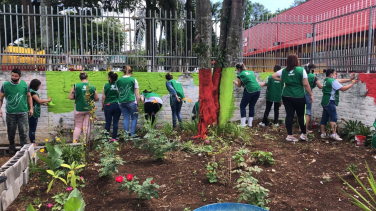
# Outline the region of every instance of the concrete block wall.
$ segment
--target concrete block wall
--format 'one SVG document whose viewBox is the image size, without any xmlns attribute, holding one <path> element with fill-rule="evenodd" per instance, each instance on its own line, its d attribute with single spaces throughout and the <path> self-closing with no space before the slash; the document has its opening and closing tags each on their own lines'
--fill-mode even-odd
<svg viewBox="0 0 376 211">
<path fill-rule="evenodd" d="M 374 98 L 366 95 L 367 87 L 365 83 L 359 82 L 346 92 L 340 92 L 340 103 L 337 109 L 339 120 L 343 119 L 350 120 L 359 120 L 368 125 L 372 125 L 376 117 L 376 108 Z M 70 130 L 74 129 L 74 117 L 73 112 L 56 114 L 49 112 L 46 106 L 42 106 L 41 116 L 39 119 L 36 136 L 37 140 L 42 143 L 45 138 L 50 138 L 53 133 L 58 129 L 64 128 Z M 193 116 L 191 112 L 195 102 L 198 100 L 198 95 L 199 91 L 198 87 L 194 85 L 193 78 L 188 74 L 183 74 L 177 79 L 182 83 L 187 101 L 183 106 L 181 112 L 183 120 L 189 120 Z M 23 72 L 22 79 L 29 83 L 32 79 L 37 78 L 42 81 L 41 91 L 39 90 L 42 99 L 47 99 L 46 75 L 42 72 Z M 313 92 L 314 93 L 313 114 L 313 118 L 317 120 L 321 120 L 322 110 L 321 103 L 322 91 L 316 87 Z M 160 122 L 166 121 L 172 123 L 171 109 L 169 103 L 169 95 L 162 96 L 164 104 L 162 109 L 157 116 Z M 255 108 L 255 120 L 262 119 L 264 113 L 266 102 L 265 95 L 266 91 L 266 87 L 262 87 L 260 97 Z M 239 106 L 243 92 L 243 88 L 235 88 L 234 93 L 236 109 L 233 116 L 232 121 L 236 121 L 240 120 L 240 113 Z M 0 120 L 0 144 L 8 144 L 7 138 L 5 121 Z M 0 72 L 0 85 L 5 81 L 10 79 L 10 72 Z M 99 121 L 104 121 L 104 114 L 99 108 L 96 113 Z M 280 120 L 285 118 L 285 110 L 283 106 L 280 109 Z M 319 80 L 322 84 L 325 77 L 324 74 L 317 74 Z M 338 78 L 349 78 L 350 74 L 339 74 Z M 269 115 L 269 119 L 273 119 L 274 112 L 273 107 Z M 101 101 L 97 101 L 96 106 L 101 109 Z M 2 110 L 5 115 L 5 101 L 2 106 Z M 119 123 L 122 129 L 122 116 Z M 139 120 L 143 119 L 143 115 L 139 115 Z M 16 143 L 19 142 L 17 135 L 16 137 Z M 260 78 L 259 83 L 264 83 Z M 250 112 L 247 107 L 247 114 Z M 99 97 L 101 98 L 101 93 Z"/>
<path fill-rule="evenodd" d="M 19 151 L 6 163 L 0 168 L 0 174 L 7 176 L 7 180 L 4 183 L 0 184 L 1 195 L 0 200 L 0 204 L 1 210 L 6 210 L 7 208 L 17 197 L 19 195 L 21 186 L 27 184 L 29 176 L 29 171 L 28 164 L 29 166 L 30 155 L 33 156 L 34 152 L 34 148 L 33 144 L 27 144 L 22 147 L 20 151 Z"/>
</svg>

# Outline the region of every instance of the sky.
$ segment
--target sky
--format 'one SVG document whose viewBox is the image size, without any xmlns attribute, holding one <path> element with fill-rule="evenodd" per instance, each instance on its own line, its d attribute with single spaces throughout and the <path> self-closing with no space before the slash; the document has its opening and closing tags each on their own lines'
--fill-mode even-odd
<svg viewBox="0 0 376 211">
<path fill-rule="evenodd" d="M 275 12 L 279 7 L 279 9 L 283 9 L 289 7 L 293 2 L 293 0 L 252 0 L 252 2 L 257 2 L 263 4 L 266 8 L 272 12 Z M 222 0 L 213 0 L 213 2 L 222 2 Z"/>
</svg>

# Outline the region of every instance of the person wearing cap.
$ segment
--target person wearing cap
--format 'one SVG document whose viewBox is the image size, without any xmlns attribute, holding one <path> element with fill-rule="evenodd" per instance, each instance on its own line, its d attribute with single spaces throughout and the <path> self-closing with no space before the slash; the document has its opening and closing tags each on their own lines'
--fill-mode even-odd
<svg viewBox="0 0 376 211">
<path fill-rule="evenodd" d="M 330 118 L 330 122 L 332 133 L 331 138 L 337 141 L 341 141 L 342 139 L 336 132 L 337 123 L 338 115 L 337 117 L 336 107 L 339 103 L 339 91 L 345 91 L 351 88 L 354 84 L 358 82 L 355 78 L 354 72 L 352 73 L 350 79 L 337 79 L 337 72 L 333 69 L 328 69 L 323 72 L 327 75 L 324 81 L 322 90 L 323 94 L 322 98 L 321 103 L 323 110 L 322 116 L 320 124 L 321 130 L 321 138 L 325 139 L 327 135 L 325 131 L 325 127 Z M 340 83 L 344 83 L 352 81 L 351 83 L 343 87 Z"/>
<path fill-rule="evenodd" d="M 79 77 L 81 81 L 80 83 L 76 83 L 72 88 L 69 95 L 69 100 L 75 100 L 75 109 L 74 114 L 75 128 L 73 134 L 73 142 L 77 142 L 82 131 L 82 129 L 85 136 L 86 136 L 90 130 L 90 113 L 91 109 L 88 101 L 98 101 L 99 99 L 95 86 L 91 84 L 89 84 L 88 77 L 87 73 L 83 71 L 80 73 Z M 87 91 L 89 94 L 89 99 L 86 99 Z"/>
<path fill-rule="evenodd" d="M 249 110 L 248 127 L 252 127 L 253 118 L 255 113 L 255 106 L 260 96 L 260 92 L 261 88 L 259 84 L 253 71 L 250 71 L 246 70 L 245 65 L 242 63 L 238 63 L 236 66 L 236 70 L 238 73 L 237 80 L 232 81 L 238 87 L 244 87 L 244 90 L 242 99 L 240 105 L 241 120 L 241 124 L 239 126 L 243 127 L 247 126 L 246 121 L 246 108 L 249 104 Z"/>
<path fill-rule="evenodd" d="M 278 127 L 279 126 L 278 122 L 279 114 L 279 109 L 281 105 L 282 99 L 282 92 L 284 85 L 284 83 L 280 81 L 274 80 L 271 76 L 271 75 L 267 77 L 266 82 L 261 86 L 267 86 L 266 95 L 266 106 L 262 122 L 259 123 L 260 126 L 264 127 L 269 124 L 268 116 L 272 106 L 273 106 L 274 103 L 274 127 Z M 275 64 L 274 71 L 275 72 L 280 71 L 281 67 L 282 66 L 276 65 Z"/>
<path fill-rule="evenodd" d="M 152 126 L 154 126 L 155 120 L 155 115 L 159 112 L 162 107 L 163 103 L 162 98 L 156 93 L 151 91 L 145 90 L 141 93 L 140 100 L 143 103 L 144 107 L 145 115 L 145 119 L 150 122 Z"/>
</svg>

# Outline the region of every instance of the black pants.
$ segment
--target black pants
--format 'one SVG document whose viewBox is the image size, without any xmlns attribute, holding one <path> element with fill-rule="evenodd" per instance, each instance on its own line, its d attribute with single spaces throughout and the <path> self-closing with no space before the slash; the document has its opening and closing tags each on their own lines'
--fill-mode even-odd
<svg viewBox="0 0 376 211">
<path fill-rule="evenodd" d="M 296 112 L 301 130 L 302 134 L 306 134 L 306 127 L 304 119 L 305 111 L 305 107 L 306 101 L 305 97 L 299 98 L 286 97 L 282 96 L 283 103 L 286 111 L 286 118 L 285 122 L 288 135 L 292 135 L 292 128 L 294 116 L 295 112 Z"/>
<path fill-rule="evenodd" d="M 162 105 L 162 104 L 159 103 L 147 102 L 144 104 L 144 108 L 146 115 L 145 113 L 145 118 L 146 120 L 150 120 L 151 118 L 151 123 L 154 124 L 155 120 L 155 116 L 157 112 L 161 109 Z"/>
<path fill-rule="evenodd" d="M 276 124 L 278 123 L 279 113 L 280 102 L 276 102 L 266 101 L 266 108 L 264 114 L 263 120 L 262 122 L 266 125 L 270 124 L 269 123 L 268 117 L 272 106 L 274 102 L 274 124 Z"/>
</svg>

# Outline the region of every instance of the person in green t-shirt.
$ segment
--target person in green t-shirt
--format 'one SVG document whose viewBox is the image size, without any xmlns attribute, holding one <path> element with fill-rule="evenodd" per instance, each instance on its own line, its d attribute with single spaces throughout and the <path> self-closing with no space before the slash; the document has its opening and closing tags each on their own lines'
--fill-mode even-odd
<svg viewBox="0 0 376 211">
<path fill-rule="evenodd" d="M 246 121 L 246 108 L 249 103 L 249 110 L 248 127 L 252 127 L 253 118 L 255 113 L 255 106 L 260 96 L 260 92 L 261 88 L 259 84 L 253 71 L 248 71 L 243 63 L 239 63 L 235 65 L 238 72 L 238 76 L 236 82 L 234 79 L 233 83 L 238 87 L 244 86 L 244 90 L 242 98 L 240 105 L 241 120 L 241 124 L 239 126 L 243 127 L 247 126 Z"/>
<path fill-rule="evenodd" d="M 33 116 L 34 111 L 32 99 L 26 81 L 20 80 L 21 76 L 21 69 L 16 68 L 11 71 L 11 80 L 4 82 L 1 88 L 0 95 L 0 118 L 4 118 L 1 109 L 4 97 L 6 98 L 6 119 L 8 139 L 10 144 L 9 150 L 14 151 L 16 150 L 14 142 L 17 128 L 18 128 L 21 147 L 27 143 L 28 117 L 29 116 Z"/>
<path fill-rule="evenodd" d="M 316 86 L 320 89 L 322 89 L 323 86 L 322 85 L 318 80 L 315 74 L 314 75 L 314 71 L 316 67 L 314 64 L 308 64 L 305 69 L 305 72 L 306 70 L 308 80 L 311 90 L 313 90 Z M 306 125 L 306 129 L 307 133 L 311 133 L 313 132 L 309 130 L 310 121 L 310 118 L 312 114 L 312 104 L 310 101 L 310 96 L 305 89 L 306 107 L 305 115 Z"/>
<path fill-rule="evenodd" d="M 119 107 L 118 100 L 119 92 L 118 94 L 118 89 L 115 83 L 116 83 L 118 77 L 117 73 L 110 71 L 108 74 L 108 79 L 109 83 L 106 83 L 103 88 L 102 95 L 102 111 L 104 111 L 105 119 L 105 128 L 107 131 L 107 136 L 109 135 L 111 126 L 111 122 L 113 122 L 113 127 L 112 140 L 110 141 L 116 141 L 118 129 L 118 125 L 121 114 L 121 111 Z"/>
<path fill-rule="evenodd" d="M 123 68 L 124 76 L 118 79 L 115 84 L 118 88 L 119 92 L 119 106 L 121 111 L 123 115 L 123 123 L 124 131 L 130 135 L 132 139 L 138 139 L 139 137 L 135 134 L 137 125 L 139 106 L 140 108 L 139 101 L 139 87 L 138 83 L 136 79 L 132 77 L 132 70 L 130 66 L 126 66 Z M 130 117 L 132 119 L 131 124 L 131 129 L 129 130 Z"/>
<path fill-rule="evenodd" d="M 288 135 L 286 139 L 288 141 L 298 141 L 298 139 L 294 137 L 292 133 L 293 119 L 296 112 L 301 130 L 300 140 L 307 140 L 306 131 L 306 127 L 304 119 L 305 115 L 305 109 L 306 101 L 304 91 L 305 88 L 310 96 L 310 102 L 313 103 L 313 95 L 307 78 L 307 74 L 302 67 L 299 67 L 299 63 L 298 56 L 294 54 L 288 56 L 286 62 L 287 66 L 283 69 L 278 71 L 272 75 L 272 79 L 284 82 L 285 86 L 282 93 L 282 99 L 286 112 L 286 118 L 285 122 Z"/>
<path fill-rule="evenodd" d="M 274 102 L 274 126 L 277 127 L 279 126 L 278 122 L 279 114 L 279 109 L 281 105 L 282 99 L 282 91 L 284 86 L 283 82 L 272 79 L 271 76 L 267 76 L 266 83 L 260 86 L 267 86 L 266 95 L 266 106 L 264 114 L 263 121 L 258 124 L 263 127 L 269 124 L 269 120 L 268 119 L 269 113 Z M 280 71 L 281 67 L 282 66 L 276 65 L 275 64 L 274 71 L 275 72 Z"/>
<path fill-rule="evenodd" d="M 37 79 L 33 79 L 29 84 L 30 92 L 33 102 L 33 106 L 34 112 L 33 116 L 30 116 L 29 119 L 29 138 L 31 143 L 35 143 L 35 134 L 38 122 L 38 120 L 40 116 L 41 109 L 41 105 L 47 105 L 47 103 L 51 101 L 51 100 L 50 96 L 47 100 L 41 100 L 38 91 L 41 86 L 41 81 Z"/>
<path fill-rule="evenodd" d="M 195 119 L 199 120 L 198 116 L 199 118 L 199 101 L 197 101 L 194 105 L 192 111 L 193 117 L 192 115 L 192 120 L 197 120 Z"/>
<path fill-rule="evenodd" d="M 154 126 L 155 120 L 155 115 L 159 112 L 162 107 L 163 103 L 162 98 L 156 93 L 146 90 L 144 90 L 141 95 L 140 100 L 142 102 L 144 106 L 145 116 L 145 120 L 147 121 L 151 121 L 151 125 Z"/>
<path fill-rule="evenodd" d="M 69 100 L 75 100 L 75 109 L 74 113 L 75 123 L 75 128 L 73 134 L 73 142 L 77 142 L 83 129 L 84 135 L 86 135 L 90 129 L 90 112 L 92 108 L 88 103 L 90 103 L 93 101 L 98 101 L 99 99 L 95 86 L 89 83 L 87 73 L 83 71 L 79 76 L 81 83 L 76 83 L 72 88 L 69 95 Z M 89 94 L 90 98 L 84 96 L 88 96 Z"/>
<path fill-rule="evenodd" d="M 321 102 L 323 109 L 322 118 L 320 123 L 321 127 L 321 138 L 326 138 L 325 126 L 330 118 L 330 123 L 332 131 L 331 138 L 338 141 L 342 140 L 336 132 L 336 128 L 337 124 L 336 124 L 338 117 L 337 118 L 336 106 L 338 106 L 339 100 L 339 91 L 345 91 L 352 87 L 356 83 L 359 81 L 354 80 L 355 76 L 353 72 L 350 79 L 337 79 L 337 72 L 333 69 L 327 69 L 329 70 L 324 70 L 326 77 L 324 81 L 322 90 L 323 94 Z M 352 81 L 348 86 L 343 86 L 339 83 L 344 83 Z"/>
<path fill-rule="evenodd" d="M 181 127 L 182 119 L 180 112 L 182 107 L 183 100 L 184 101 L 185 101 L 185 97 L 182 85 L 179 81 L 173 79 L 173 77 L 171 73 L 167 73 L 165 77 L 167 81 L 166 83 L 166 87 L 170 94 L 170 103 L 172 114 L 173 124 L 173 128 L 176 128 L 177 123 L 177 119 L 179 122 Z"/>
</svg>

